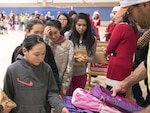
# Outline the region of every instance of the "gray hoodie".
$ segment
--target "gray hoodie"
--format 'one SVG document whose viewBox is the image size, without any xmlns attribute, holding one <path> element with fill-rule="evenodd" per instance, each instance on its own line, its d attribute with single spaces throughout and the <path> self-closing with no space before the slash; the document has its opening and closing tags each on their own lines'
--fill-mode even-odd
<svg viewBox="0 0 150 113">
<path fill-rule="evenodd" d="M 59 98 L 59 93 L 53 74 L 51 69 L 49 65 L 44 62 L 43 62 L 37 66 L 32 66 L 22 57 L 24 56 L 19 55 L 16 62 L 15 62 L 8 67 L 4 80 L 4 90 L 10 99 L 12 99 L 17 105 L 17 107 L 13 109 L 10 113 L 47 113 L 48 105 L 48 103 L 56 109 L 56 113 L 60 113 L 62 109 L 64 106 Z"/>
</svg>

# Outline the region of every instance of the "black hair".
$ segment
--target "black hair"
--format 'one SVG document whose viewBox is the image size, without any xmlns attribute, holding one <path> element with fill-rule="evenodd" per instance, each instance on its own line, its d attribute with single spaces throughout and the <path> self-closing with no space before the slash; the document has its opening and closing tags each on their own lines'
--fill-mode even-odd
<svg viewBox="0 0 150 113">
<path fill-rule="evenodd" d="M 137 26 L 134 21 L 130 21 L 128 15 L 129 14 L 125 14 L 123 17 L 123 22 L 129 23 L 128 24 L 130 28 L 131 26 L 134 30 L 134 32 L 138 32 L 138 30 Z"/>
<path fill-rule="evenodd" d="M 46 22 L 46 26 L 51 26 L 55 27 L 60 30 L 61 30 L 61 23 L 57 20 L 49 20 Z"/>
<path fill-rule="evenodd" d="M 41 22 L 43 21 L 37 18 L 33 19 L 32 19 L 28 21 L 27 22 L 25 25 L 25 30 L 28 30 L 30 32 L 32 29 L 34 25 L 39 24 L 43 25 L 44 26 L 43 22 Z"/>
<path fill-rule="evenodd" d="M 35 18 L 40 19 L 40 14 L 36 14 L 35 17 Z"/>
<path fill-rule="evenodd" d="M 57 18 L 57 21 L 61 15 L 65 16 L 66 17 L 68 22 L 64 29 L 62 31 L 61 29 L 61 33 L 60 31 L 61 35 L 64 35 L 65 32 L 70 30 L 71 25 L 71 21 L 69 16 L 67 15 L 69 14 L 64 13 L 60 13 Z"/>
<path fill-rule="evenodd" d="M 43 39 L 43 38 L 36 34 L 30 34 L 32 35 L 28 35 L 24 40 L 21 47 L 18 49 L 15 55 L 15 60 L 16 58 L 18 55 L 18 54 L 23 55 L 22 48 L 25 47 L 28 51 L 32 49 L 33 47 L 34 46 L 39 43 L 44 43 L 45 44 L 44 40 Z"/>
<path fill-rule="evenodd" d="M 85 32 L 83 36 L 83 43 L 86 47 L 87 51 L 89 51 L 93 45 L 95 41 L 95 39 L 92 33 L 91 29 L 91 25 L 90 20 L 88 15 L 84 13 L 79 13 L 75 19 L 74 20 L 73 26 L 72 29 L 72 34 L 70 39 L 71 39 L 75 46 L 76 43 L 79 47 L 80 42 L 79 44 L 79 42 L 80 34 L 78 33 L 76 29 L 76 25 L 79 20 L 80 19 L 84 19 L 86 21 L 86 25 L 87 27 Z"/>
<path fill-rule="evenodd" d="M 27 22 L 25 28 L 27 30 L 30 32 L 32 29 L 34 25 L 39 24 L 43 25 L 44 26 L 43 22 L 42 21 L 42 20 L 35 18 L 36 19 L 32 19 L 28 21 Z M 23 55 L 22 51 L 22 47 L 20 48 L 21 47 L 17 47 L 16 50 L 17 50 L 15 54 L 14 52 L 14 57 L 12 61 L 15 61 L 14 58 L 15 60 L 18 55 L 19 54 Z M 25 39 L 29 36 L 25 35 Z"/>
<path fill-rule="evenodd" d="M 68 16 L 70 17 L 75 14 L 76 16 L 77 14 L 77 12 L 73 10 L 71 10 L 70 12 L 69 10 Z"/>
<path fill-rule="evenodd" d="M 45 26 L 47 21 L 44 17 L 43 19 L 39 19 L 42 21 L 44 26 Z"/>
<path fill-rule="evenodd" d="M 24 47 L 28 50 L 26 51 L 30 51 L 33 47 L 39 43 L 44 43 L 45 44 L 44 40 L 43 39 L 43 38 L 36 34 L 30 34 L 32 35 L 28 35 L 24 40 L 23 42 L 22 49 Z"/>
<path fill-rule="evenodd" d="M 71 29 L 74 21 L 74 17 L 73 19 L 71 16 L 75 14 L 76 16 L 77 14 L 78 13 L 73 10 L 72 10 L 70 11 L 69 11 L 68 15 L 70 18 L 70 22 L 71 26 Z"/>
</svg>

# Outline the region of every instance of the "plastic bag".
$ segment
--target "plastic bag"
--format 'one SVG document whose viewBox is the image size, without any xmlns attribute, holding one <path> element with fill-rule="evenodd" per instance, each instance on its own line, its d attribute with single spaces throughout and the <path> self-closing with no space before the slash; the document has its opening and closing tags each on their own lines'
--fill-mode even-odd
<svg viewBox="0 0 150 113">
<path fill-rule="evenodd" d="M 8 102 L 6 104 L 8 108 L 9 106 L 10 111 L 11 110 L 16 107 L 16 103 L 14 102 L 10 99 L 8 97 L 2 89 L 0 89 L 0 103 L 1 105 L 3 100 L 7 100 Z"/>
</svg>

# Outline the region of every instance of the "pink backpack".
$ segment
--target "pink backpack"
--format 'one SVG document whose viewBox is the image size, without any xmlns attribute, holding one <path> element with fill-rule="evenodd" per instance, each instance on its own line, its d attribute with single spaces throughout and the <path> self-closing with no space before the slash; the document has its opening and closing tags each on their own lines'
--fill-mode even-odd
<svg viewBox="0 0 150 113">
<path fill-rule="evenodd" d="M 103 113 L 121 113 L 120 111 L 115 108 L 105 104 L 97 98 L 90 94 L 91 93 L 83 89 L 79 88 L 77 88 L 73 93 L 72 100 L 73 101 L 71 101 L 74 106 L 84 109 L 89 110 L 94 112 Z"/>
<path fill-rule="evenodd" d="M 66 107 L 67 107 L 70 113 L 94 113 L 92 111 L 80 108 L 73 105 L 71 101 L 72 100 L 72 96 L 65 96 L 62 100 L 62 101 L 65 106 Z"/>
<path fill-rule="evenodd" d="M 90 90 L 90 94 L 102 101 L 106 103 L 107 104 L 109 104 L 113 106 L 121 111 L 125 113 L 131 113 L 139 111 L 143 109 L 143 108 L 138 105 L 134 102 L 126 98 L 118 96 L 114 97 L 111 96 L 112 92 L 109 90 L 103 87 L 98 84 L 96 86 Z"/>
</svg>

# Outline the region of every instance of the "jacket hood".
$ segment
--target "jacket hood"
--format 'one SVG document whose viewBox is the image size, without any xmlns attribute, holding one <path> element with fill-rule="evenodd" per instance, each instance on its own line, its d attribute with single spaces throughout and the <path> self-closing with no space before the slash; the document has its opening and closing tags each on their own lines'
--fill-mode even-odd
<svg viewBox="0 0 150 113">
<path fill-rule="evenodd" d="M 56 43 L 60 43 L 64 41 L 65 40 L 64 36 L 61 35 L 61 36 L 57 41 Z"/>
<path fill-rule="evenodd" d="M 24 56 L 19 54 L 16 59 L 18 61 L 24 66 L 27 68 L 33 67 L 32 68 L 36 67 L 38 66 L 32 65 L 26 60 L 25 60 Z"/>
</svg>

